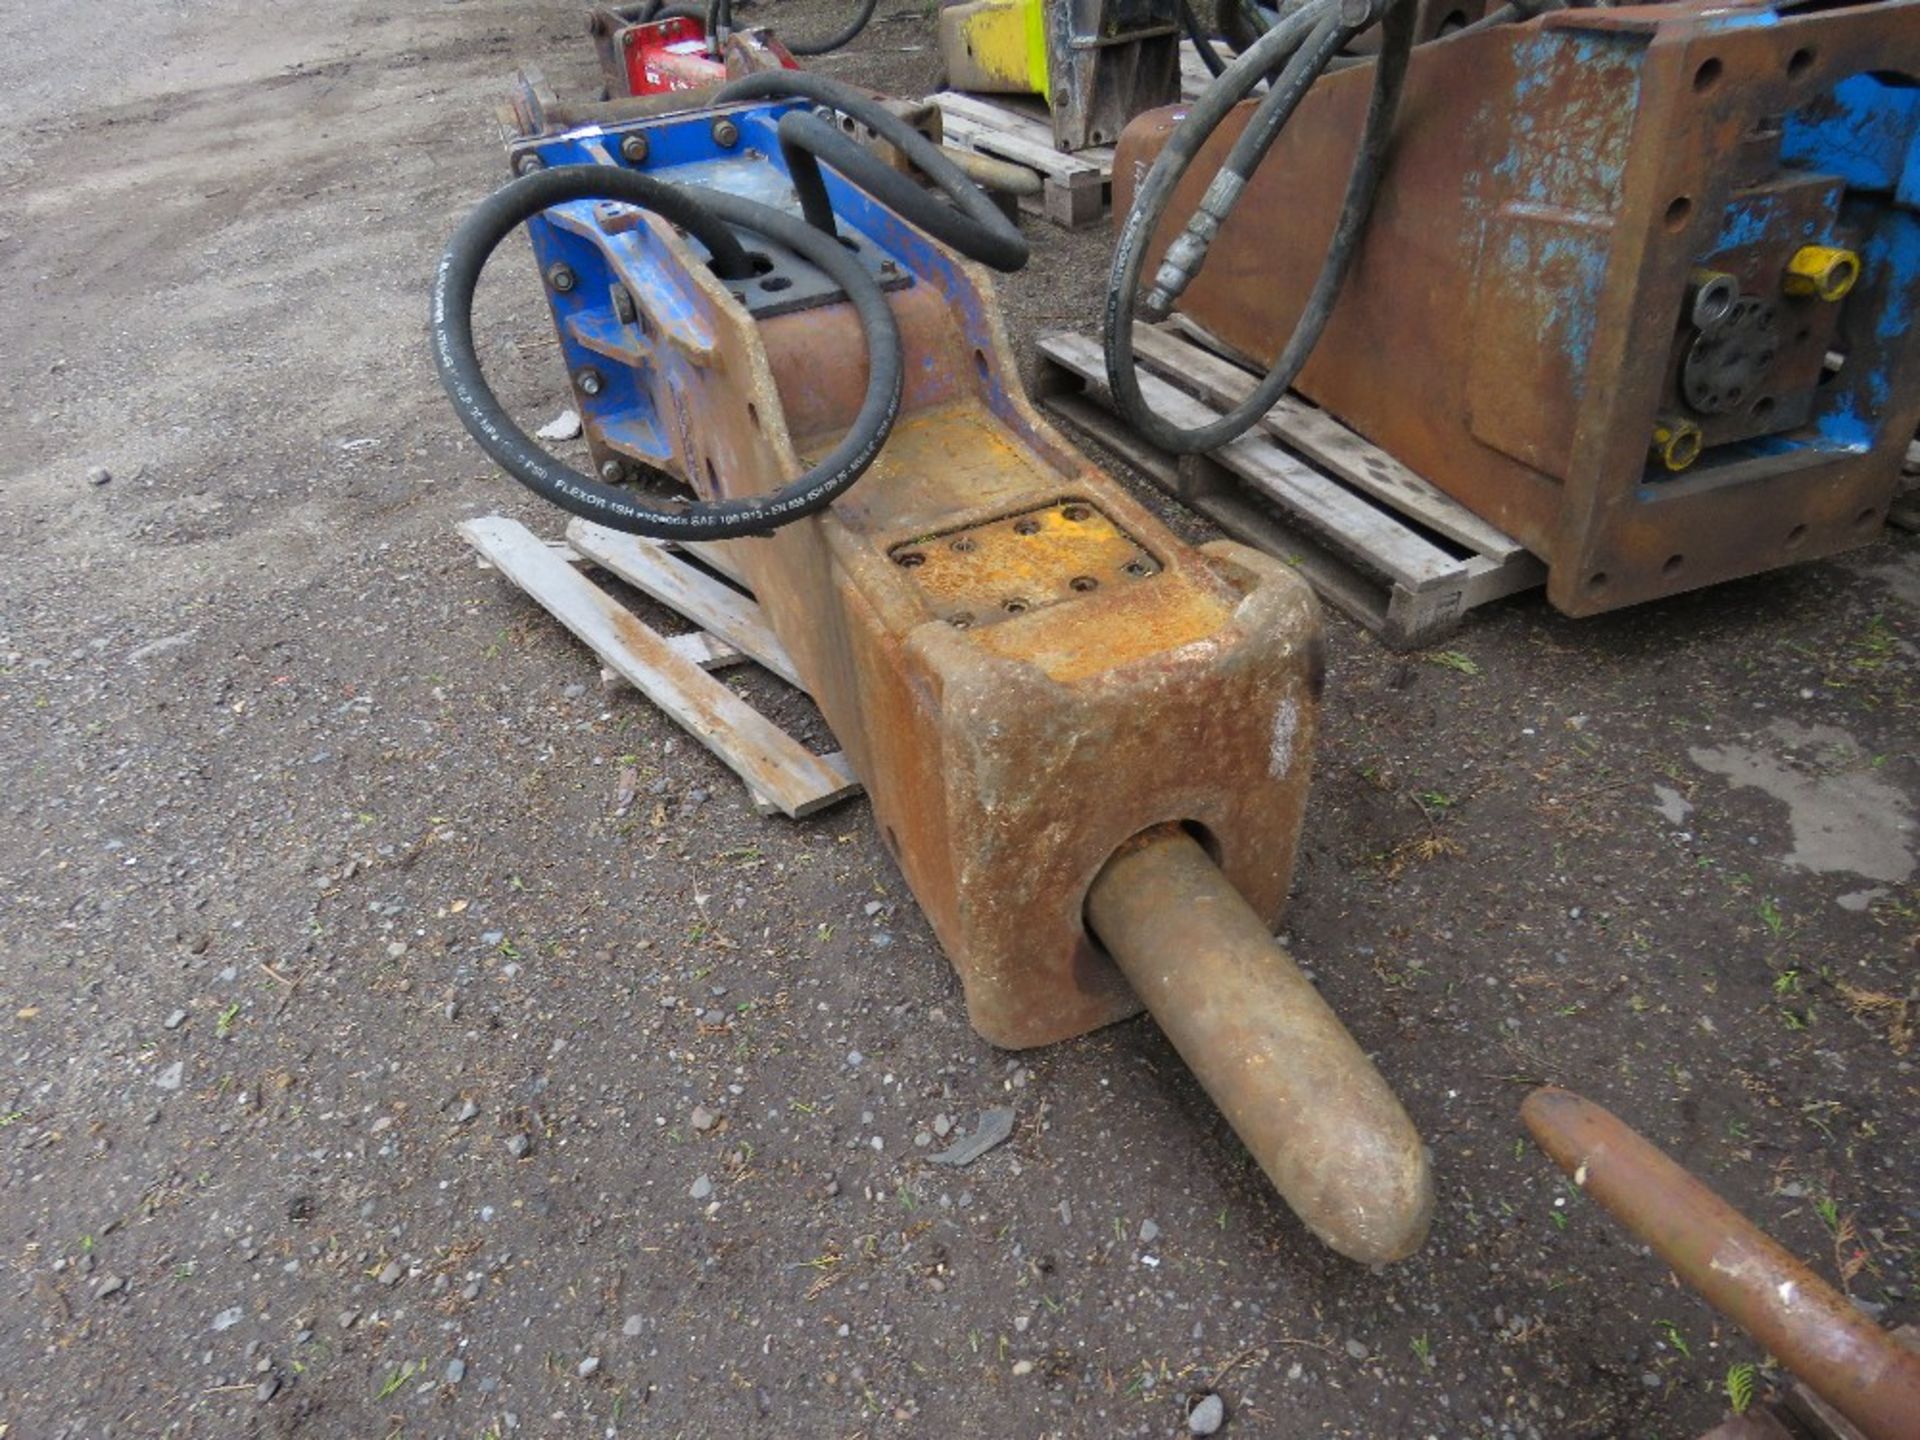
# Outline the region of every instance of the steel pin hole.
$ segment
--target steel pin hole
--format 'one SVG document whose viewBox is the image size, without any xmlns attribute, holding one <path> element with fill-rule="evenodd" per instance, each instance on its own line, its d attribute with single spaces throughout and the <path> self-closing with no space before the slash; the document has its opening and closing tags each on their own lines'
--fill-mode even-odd
<svg viewBox="0 0 1920 1440">
<path fill-rule="evenodd" d="M 924 552 L 912 550 L 897 553 L 894 557 L 895 563 L 903 568 L 915 568 L 924 564 L 927 558 Z"/>
<path fill-rule="evenodd" d="M 1030 536 L 1038 533 L 1040 525 L 1037 520 L 1030 518 L 1025 518 L 1015 522 L 1012 528 L 1017 535 Z"/>
</svg>

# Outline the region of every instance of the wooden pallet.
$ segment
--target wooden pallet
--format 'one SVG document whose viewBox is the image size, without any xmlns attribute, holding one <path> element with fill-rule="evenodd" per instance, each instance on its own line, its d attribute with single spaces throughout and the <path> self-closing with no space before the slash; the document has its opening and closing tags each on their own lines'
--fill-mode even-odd
<svg viewBox="0 0 1920 1440">
<path fill-rule="evenodd" d="M 1021 198 L 1021 206 L 1068 229 L 1081 229 L 1101 222 L 1112 205 L 1113 146 L 1092 147 L 1069 154 L 1056 149 L 1046 106 L 1038 97 L 1005 95 L 985 96 L 944 90 L 928 97 L 941 111 L 943 144 L 1007 161 L 1035 172 L 1041 178 L 1041 195 Z M 1190 40 L 1181 41 L 1181 100 L 1190 102 L 1213 80 Z M 1231 53 L 1218 46 L 1215 51 L 1231 61 Z"/>
<path fill-rule="evenodd" d="M 1180 57 L 1181 97 L 1184 103 L 1193 101 L 1212 83 L 1213 77 L 1190 39 L 1182 39 Z M 1223 62 L 1230 64 L 1236 55 L 1223 44 L 1215 44 L 1215 52 Z"/>
<path fill-rule="evenodd" d="M 697 565 L 662 545 L 576 519 L 569 525 L 564 546 L 544 541 L 514 520 L 496 515 L 460 522 L 457 532 L 487 560 L 583 641 L 613 673 L 637 689 L 742 778 L 761 812 L 803 818 L 860 790 L 843 754 L 814 755 L 708 671 L 753 660 L 796 687 L 801 685 L 793 666 L 753 598 L 709 573 L 734 574 L 722 546 L 685 546 L 701 563 Z M 697 632 L 669 637 L 651 628 L 576 568 L 583 561 L 599 566 L 702 627 Z"/>
<path fill-rule="evenodd" d="M 1038 395 L 1044 406 L 1142 469 L 1155 483 L 1235 537 L 1294 564 L 1322 596 L 1397 648 L 1417 648 L 1438 639 L 1478 605 L 1544 584 L 1545 566 L 1509 537 L 1319 409 L 1295 397 L 1284 398 L 1256 428 L 1208 455 L 1177 457 L 1156 448 L 1112 414 L 1101 346 L 1085 336 L 1056 331 L 1041 338 Z M 1257 378 L 1190 337 L 1165 329 L 1137 325 L 1135 339 L 1146 402 L 1171 422 L 1187 428 L 1209 422 L 1248 393 Z"/>
<path fill-rule="evenodd" d="M 954 148 L 1008 161 L 1038 174 L 1042 187 L 1039 196 L 1021 197 L 1020 205 L 1071 231 L 1101 222 L 1110 206 L 1113 150 L 1109 145 L 1071 153 L 1056 150 L 1046 108 L 1037 97 L 975 95 L 945 90 L 927 97 L 940 110 L 943 143 Z"/>
</svg>

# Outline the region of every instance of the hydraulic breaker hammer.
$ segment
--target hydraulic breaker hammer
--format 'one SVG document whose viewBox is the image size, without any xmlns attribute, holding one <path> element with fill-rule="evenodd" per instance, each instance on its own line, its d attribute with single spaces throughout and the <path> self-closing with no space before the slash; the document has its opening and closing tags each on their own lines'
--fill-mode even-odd
<svg viewBox="0 0 1920 1440">
<path fill-rule="evenodd" d="M 1116 148 L 1114 206 L 1125 209 L 1106 331 L 1109 376 L 1123 417 L 1161 448 L 1186 453 L 1218 448 L 1292 388 L 1519 541 L 1548 565 L 1548 600 L 1579 617 L 1858 548 L 1882 535 L 1920 407 L 1920 0 L 1700 0 L 1598 6 L 1566 0 L 1513 0 L 1457 32 L 1427 39 L 1415 0 L 1302 0 L 1194 103 L 1139 115 Z M 1132 320 L 1170 314 L 1269 373 L 1225 423 L 1186 432 L 1145 411 L 1133 376 Z M 1339 49 L 1375 29 L 1379 60 L 1358 63 Z"/>
<path fill-rule="evenodd" d="M 870 795 L 877 827 L 960 976 L 972 1025 L 995 1046 L 1038 1047 L 1151 1010 L 1295 1211 L 1331 1247 L 1369 1264 L 1409 1255 L 1425 1236 L 1432 1200 L 1425 1147 L 1380 1074 L 1271 935 L 1293 872 L 1324 672 L 1324 644 L 1314 597 L 1288 567 L 1231 542 L 1188 546 L 1042 421 L 1021 390 L 983 262 L 1010 269 L 1026 258 L 1019 233 L 922 139 L 845 88 L 793 71 L 729 85 L 712 109 L 528 139 L 515 149 L 516 180 L 479 208 L 452 241 L 435 285 L 433 331 L 442 377 L 468 430 L 523 483 L 596 522 L 668 539 L 725 542 Z M 594 464 L 574 472 L 526 440 L 487 390 L 472 347 L 471 289 L 489 250 L 523 221 L 529 231 Z M 940 200 L 853 144 L 821 111 L 872 126 L 938 183 Z"/>
</svg>

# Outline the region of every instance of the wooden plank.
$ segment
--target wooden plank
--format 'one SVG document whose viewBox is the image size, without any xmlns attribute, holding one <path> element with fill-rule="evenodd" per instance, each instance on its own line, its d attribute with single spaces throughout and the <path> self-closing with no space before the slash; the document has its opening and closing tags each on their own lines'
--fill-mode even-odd
<svg viewBox="0 0 1920 1440">
<path fill-rule="evenodd" d="M 701 631 L 693 631 L 682 634 L 665 637 L 669 648 L 704 669 L 714 670 L 751 662 L 751 658 L 724 641 Z"/>
<path fill-rule="evenodd" d="M 542 541 L 554 554 L 558 559 L 569 565 L 576 565 L 580 563 L 581 558 L 566 541 L 557 539 L 547 539 Z M 483 570 L 489 570 L 494 568 L 492 564 L 484 555 L 476 554 L 476 568 Z"/>
<path fill-rule="evenodd" d="M 1282 397 L 1261 421 L 1264 429 L 1347 483 L 1389 504 L 1426 527 L 1481 554 L 1502 560 L 1525 552 L 1524 546 L 1323 410 L 1290 395 Z M 1224 411 L 1239 402 L 1253 387 L 1257 379 L 1232 361 L 1188 338 L 1136 323 L 1133 334 L 1136 351 L 1152 370 Z"/>
<path fill-rule="evenodd" d="M 1050 127 L 975 97 L 944 92 L 934 98 L 942 104 L 943 140 L 959 148 L 1032 169 L 1041 179 L 1041 194 L 1018 196 L 1017 207 L 1068 229 L 1080 229 L 1103 221 L 1110 203 L 1112 153 L 1107 146 L 1070 154 L 1053 148 Z M 950 97 L 959 107 L 951 109 L 945 103 Z"/>
<path fill-rule="evenodd" d="M 1459 582 L 1465 562 L 1439 549 L 1365 500 L 1286 453 L 1262 435 L 1245 434 L 1214 452 L 1214 458 L 1286 509 L 1297 522 L 1325 536 L 1357 564 L 1376 569 L 1411 591 Z M 1040 338 L 1040 352 L 1077 375 L 1105 400 L 1105 363 L 1101 348 L 1088 338 L 1058 331 Z M 1218 417 L 1205 404 L 1148 372 L 1140 376 L 1143 397 L 1152 409 L 1173 424 L 1191 428 Z"/>
<path fill-rule="evenodd" d="M 818 810 L 857 790 L 845 769 L 807 751 L 728 688 L 681 655 L 660 636 L 563 561 L 525 527 L 503 516 L 488 516 L 459 523 L 458 532 L 611 667 L 743 779 L 753 794 L 795 819 Z"/>
<path fill-rule="evenodd" d="M 984 98 L 946 90 L 929 97 L 941 111 L 943 138 L 960 143 L 966 148 L 995 153 L 1043 173 L 1065 180 L 1088 175 L 1104 179 L 1111 176 L 1114 152 L 1111 146 L 1091 147 L 1074 153 L 1056 149 L 1049 124 Z"/>
<path fill-rule="evenodd" d="M 567 539 L 579 553 L 747 655 L 797 688 L 805 688 L 781 642 L 767 623 L 757 602 L 681 560 L 656 542 L 575 518 L 568 524 Z"/>
</svg>

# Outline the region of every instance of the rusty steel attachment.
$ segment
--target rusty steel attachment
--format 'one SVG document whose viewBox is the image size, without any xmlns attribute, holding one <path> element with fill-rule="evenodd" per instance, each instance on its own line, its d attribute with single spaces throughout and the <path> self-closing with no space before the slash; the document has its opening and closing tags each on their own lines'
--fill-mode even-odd
<svg viewBox="0 0 1920 1440">
<path fill-rule="evenodd" d="M 1097 937 L 1291 1208 L 1320 1239 L 1344 1256 L 1369 1264 L 1401 1259 L 1420 1247 L 1430 1223 L 1433 1194 L 1425 1146 L 1391 1090 L 1330 1007 L 1195 839 L 1177 826 L 1161 826 L 1129 842 L 1104 867 L 1088 895 L 1087 918 Z"/>
<path fill-rule="evenodd" d="M 1868 1440 L 1920 1440 L 1920 1354 L 1906 1348 L 1682 1167 L 1602 1107 L 1564 1090 L 1546 1087 L 1529 1094 L 1520 1114 L 1534 1139 L 1586 1194 L 1650 1247 L 1685 1281 L 1863 1432 Z"/>
<path fill-rule="evenodd" d="M 987 273 L 855 184 L 834 157 L 826 212 L 806 216 L 840 243 L 797 245 L 787 136 L 843 91 L 789 75 L 746 82 L 757 95 L 804 83 L 807 95 L 620 122 L 514 141 L 513 168 L 540 167 L 477 209 L 441 263 L 433 328 L 456 409 L 484 445 L 496 422 L 474 405 L 478 349 L 447 319 L 478 276 L 466 237 L 536 192 L 555 196 L 526 226 L 541 273 L 564 263 L 575 283 L 546 290 L 594 471 L 684 484 L 708 515 L 786 490 L 863 424 L 877 373 L 897 375 L 897 401 L 851 486 L 719 542 L 728 569 L 743 575 L 870 797 L 875 823 L 960 977 L 972 1026 L 993 1045 L 1016 1049 L 1057 1042 L 1152 1009 L 1296 1210 L 1333 1247 L 1368 1262 L 1402 1256 L 1420 1242 L 1430 1202 L 1424 1151 L 1382 1079 L 1270 937 L 1291 881 L 1326 665 L 1314 596 L 1288 565 L 1231 542 L 1189 546 L 1042 420 L 1021 388 Z M 584 506 L 589 481 L 568 471 L 552 487 Z M 684 498 L 638 494 L 653 524 Z M 1175 824 L 1203 840 L 1133 841 Z M 765 197 L 785 218 L 728 197 Z M 643 206 L 674 205 L 685 229 Z"/>
<path fill-rule="evenodd" d="M 1920 0 L 1807 5 L 1760 0 L 1676 0 L 1676 4 L 1556 7 L 1524 24 L 1482 24 L 1413 48 L 1385 169 L 1342 290 L 1295 388 L 1513 536 L 1549 563 L 1548 599 L 1570 615 L 1590 614 L 1860 546 L 1880 536 L 1920 406 L 1920 106 Z M 1264 369 L 1309 307 L 1367 118 L 1373 65 L 1334 66 L 1310 89 L 1234 204 L 1176 307 L 1184 318 Z M 1147 251 L 1145 275 L 1220 199 L 1202 202 L 1249 123 L 1251 100 L 1228 113 L 1192 160 Z M 1128 208 L 1186 112 L 1182 106 L 1141 115 L 1123 135 L 1114 169 L 1116 211 Z"/>
</svg>

